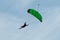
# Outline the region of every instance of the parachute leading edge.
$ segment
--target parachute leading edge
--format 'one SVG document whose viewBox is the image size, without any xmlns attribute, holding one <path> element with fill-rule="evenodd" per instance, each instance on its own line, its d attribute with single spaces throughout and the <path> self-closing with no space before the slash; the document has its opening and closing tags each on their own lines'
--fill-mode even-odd
<svg viewBox="0 0 60 40">
<path fill-rule="evenodd" d="M 42 22 L 42 18 L 41 14 L 37 11 L 33 9 L 28 9 L 28 11 L 27 12 L 35 17 L 41 22 Z"/>
</svg>

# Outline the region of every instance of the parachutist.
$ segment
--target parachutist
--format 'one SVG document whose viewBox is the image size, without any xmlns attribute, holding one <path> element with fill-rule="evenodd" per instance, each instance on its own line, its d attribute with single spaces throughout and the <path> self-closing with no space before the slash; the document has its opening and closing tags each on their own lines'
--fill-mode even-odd
<svg viewBox="0 0 60 40">
<path fill-rule="evenodd" d="M 18 29 L 20 29 L 24 28 L 29 25 L 26 24 L 26 21 L 23 26 L 20 26 L 22 27 Z"/>
</svg>

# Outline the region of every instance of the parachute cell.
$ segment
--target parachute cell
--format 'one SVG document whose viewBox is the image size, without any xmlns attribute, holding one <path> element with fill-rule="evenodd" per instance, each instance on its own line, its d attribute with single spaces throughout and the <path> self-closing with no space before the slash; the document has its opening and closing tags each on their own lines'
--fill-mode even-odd
<svg viewBox="0 0 60 40">
<path fill-rule="evenodd" d="M 41 22 L 42 22 L 42 18 L 41 14 L 37 11 L 33 9 L 28 9 L 28 11 L 27 12 L 35 17 Z"/>
</svg>

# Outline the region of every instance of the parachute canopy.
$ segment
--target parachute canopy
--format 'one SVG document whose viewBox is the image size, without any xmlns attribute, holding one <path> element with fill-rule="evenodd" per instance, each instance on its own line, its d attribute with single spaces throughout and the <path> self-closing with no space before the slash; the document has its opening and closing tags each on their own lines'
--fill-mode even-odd
<svg viewBox="0 0 60 40">
<path fill-rule="evenodd" d="M 28 11 L 27 12 L 35 17 L 41 22 L 42 22 L 42 18 L 41 14 L 37 11 L 33 9 L 28 9 Z"/>
</svg>

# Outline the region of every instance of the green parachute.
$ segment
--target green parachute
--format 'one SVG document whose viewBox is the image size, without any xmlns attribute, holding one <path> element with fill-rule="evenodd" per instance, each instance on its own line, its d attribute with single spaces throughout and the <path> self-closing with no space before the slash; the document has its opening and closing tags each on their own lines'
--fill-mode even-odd
<svg viewBox="0 0 60 40">
<path fill-rule="evenodd" d="M 41 22 L 42 22 L 42 18 L 41 14 L 37 11 L 33 9 L 28 9 L 28 11 L 27 12 L 35 17 Z"/>
</svg>

